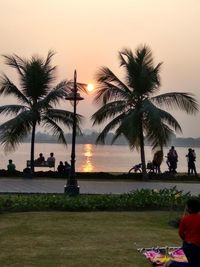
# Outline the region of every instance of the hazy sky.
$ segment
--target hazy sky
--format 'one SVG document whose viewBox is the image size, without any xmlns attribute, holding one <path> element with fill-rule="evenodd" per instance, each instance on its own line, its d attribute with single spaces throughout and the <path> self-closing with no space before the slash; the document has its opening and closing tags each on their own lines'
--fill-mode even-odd
<svg viewBox="0 0 200 267">
<path fill-rule="evenodd" d="M 112 69 L 117 75 L 123 74 L 119 68 L 117 52 L 126 46 L 134 51 L 140 44 L 148 44 L 154 53 L 155 63 L 164 62 L 161 73 L 162 83 L 160 92 L 177 91 L 192 92 L 200 102 L 200 0 L 88 0 L 0 0 L 0 32 L 1 36 L 0 49 L 0 54 L 10 54 L 15 53 L 20 56 L 28 58 L 34 54 L 46 57 L 48 51 L 52 49 L 56 51 L 53 62 L 58 68 L 58 82 L 64 78 L 72 79 L 75 67 L 78 74 L 78 81 L 87 83 L 94 82 L 94 75 L 100 66 L 104 65 Z M 183 128 L 183 136 L 200 137 L 200 113 L 194 117 L 187 116 L 183 113 L 174 113 Z M 92 102 L 93 95 L 89 95 L 78 106 L 78 112 L 89 118 L 95 111 L 97 107 Z M 16 82 L 16 77 L 5 65 L 1 56 L 0 61 L 0 71 L 10 75 Z M 83 128 L 92 127 L 88 118 Z M 5 99 L 0 98 L 0 104 L 5 103 Z"/>
</svg>

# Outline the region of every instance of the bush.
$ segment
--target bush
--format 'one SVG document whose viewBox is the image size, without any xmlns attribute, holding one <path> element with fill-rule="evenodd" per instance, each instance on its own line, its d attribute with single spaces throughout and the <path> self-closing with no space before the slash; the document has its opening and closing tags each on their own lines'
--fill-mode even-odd
<svg viewBox="0 0 200 267">
<path fill-rule="evenodd" d="M 137 190 L 127 194 L 116 195 L 112 194 L 104 195 L 79 195 L 74 197 L 63 194 L 30 194 L 26 195 L 22 194 L 0 195 L 0 211 L 3 212 L 13 211 L 17 212 L 26 211 L 48 211 L 52 210 L 67 211 L 118 211 L 151 210 L 182 209 L 190 195 L 189 193 L 185 194 L 177 191 L 175 187 L 171 189 L 153 190 L 145 189 Z"/>
</svg>

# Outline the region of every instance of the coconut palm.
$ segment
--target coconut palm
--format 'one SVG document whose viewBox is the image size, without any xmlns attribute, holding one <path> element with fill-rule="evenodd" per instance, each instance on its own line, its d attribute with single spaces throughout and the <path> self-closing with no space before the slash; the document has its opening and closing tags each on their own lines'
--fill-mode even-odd
<svg viewBox="0 0 200 267">
<path fill-rule="evenodd" d="M 65 126 L 71 129 L 73 122 L 73 116 L 72 112 L 56 108 L 60 100 L 66 97 L 71 92 L 72 82 L 70 81 L 62 81 L 53 87 L 56 67 L 51 65 L 51 60 L 55 52 L 49 51 L 45 60 L 37 56 L 32 56 L 30 60 L 26 60 L 16 55 L 9 56 L 4 54 L 5 63 L 17 71 L 19 78 L 19 87 L 12 82 L 7 75 L 3 74 L 0 80 L 0 95 L 15 97 L 19 104 L 6 105 L 0 106 L 0 114 L 7 116 L 11 116 L 8 121 L 0 125 L 0 140 L 6 152 L 15 150 L 27 135 L 31 133 L 31 154 L 30 152 L 31 168 L 32 172 L 34 172 L 34 150 L 36 126 L 45 126 L 52 134 L 58 138 L 58 140 L 66 145 L 66 140 L 61 126 Z M 79 126 L 81 115 L 77 115 L 77 121 Z"/>
<path fill-rule="evenodd" d="M 101 67 L 96 76 L 97 84 L 97 89 L 95 98 L 95 102 L 101 106 L 92 116 L 93 124 L 102 124 L 106 125 L 97 138 L 97 143 L 104 143 L 107 133 L 113 129 L 115 132 L 113 142 L 120 136 L 124 135 L 128 141 L 129 145 L 131 149 L 135 148 L 140 150 L 143 174 L 144 178 L 147 176 L 146 171 L 144 141 L 145 139 L 149 141 L 153 148 L 162 147 L 167 144 L 172 133 L 177 132 L 181 132 L 181 127 L 178 122 L 168 111 L 174 108 L 182 110 L 189 114 L 195 114 L 198 110 L 198 105 L 191 93 L 171 92 L 159 95 L 158 94 L 160 87 L 160 70 L 162 62 L 154 66 L 152 53 L 149 47 L 145 45 L 136 49 L 135 56 L 130 49 L 123 49 L 119 54 L 120 67 L 124 69 L 125 76 L 123 81 L 116 76 L 108 67 Z M 167 110 L 161 109 L 162 108 L 167 108 Z"/>
</svg>

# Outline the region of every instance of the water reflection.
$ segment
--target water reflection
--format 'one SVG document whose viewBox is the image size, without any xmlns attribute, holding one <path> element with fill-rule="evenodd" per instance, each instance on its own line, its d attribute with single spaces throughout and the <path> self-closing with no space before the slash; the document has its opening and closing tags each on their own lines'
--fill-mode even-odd
<svg viewBox="0 0 200 267">
<path fill-rule="evenodd" d="M 82 166 L 81 167 L 82 170 L 80 171 L 86 172 L 90 172 L 94 171 L 94 166 L 92 162 L 93 150 L 92 152 L 93 148 L 93 145 L 91 144 L 84 144 L 83 148 L 84 150 L 84 162 Z"/>
</svg>

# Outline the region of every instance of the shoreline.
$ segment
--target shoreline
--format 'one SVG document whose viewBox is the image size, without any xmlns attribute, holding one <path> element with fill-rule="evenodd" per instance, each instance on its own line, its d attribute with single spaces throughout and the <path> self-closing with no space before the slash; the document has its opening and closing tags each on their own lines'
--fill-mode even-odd
<svg viewBox="0 0 200 267">
<path fill-rule="evenodd" d="M 135 181 L 140 182 L 138 181 L 144 182 L 143 178 L 141 173 L 135 173 L 113 172 L 76 172 L 76 174 L 77 180 L 100 181 Z M 34 177 L 30 178 L 23 174 L 23 172 L 17 171 L 13 173 L 8 173 L 7 170 L 0 170 L 0 179 L 10 179 L 8 178 L 29 180 L 33 179 L 34 180 L 42 179 L 57 180 L 62 179 L 60 180 L 65 180 L 69 177 L 66 174 L 62 175 L 56 172 L 52 171 L 36 171 L 34 175 Z M 200 183 L 200 174 L 197 176 L 188 176 L 187 173 L 178 173 L 174 175 L 175 174 L 165 173 L 157 174 L 153 173 L 149 173 L 148 177 L 147 182 L 154 182 L 152 181 L 161 182 L 169 182 L 186 183 Z"/>
</svg>

